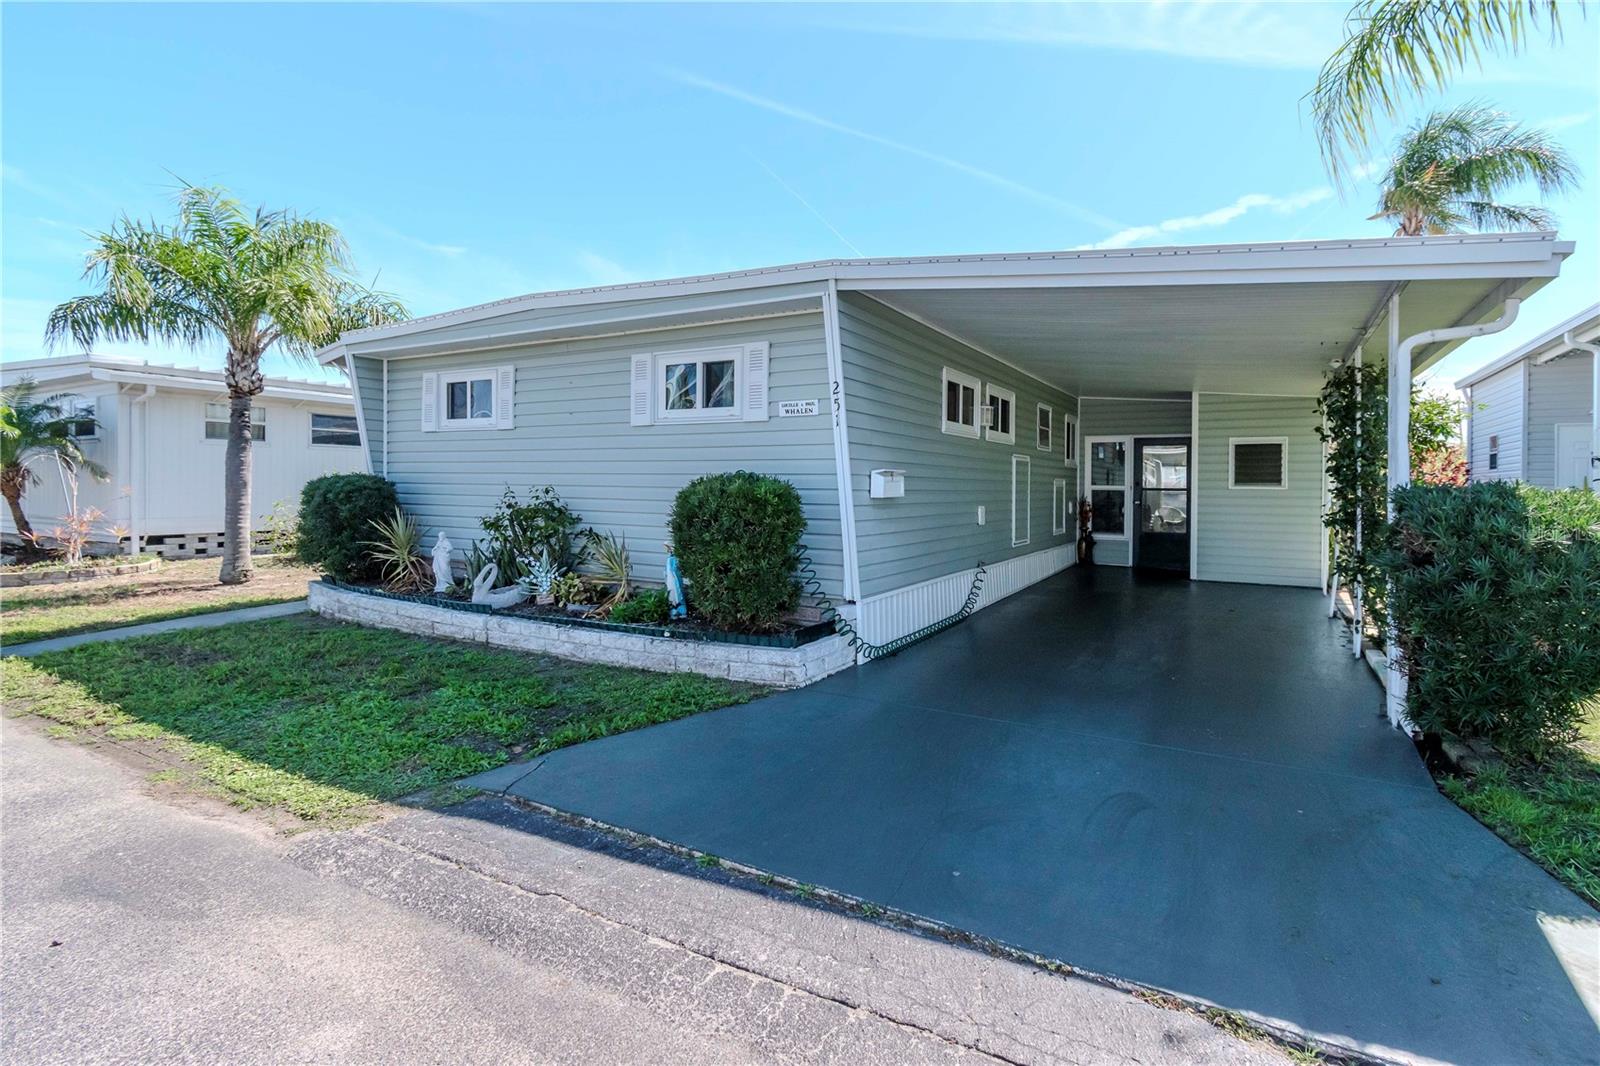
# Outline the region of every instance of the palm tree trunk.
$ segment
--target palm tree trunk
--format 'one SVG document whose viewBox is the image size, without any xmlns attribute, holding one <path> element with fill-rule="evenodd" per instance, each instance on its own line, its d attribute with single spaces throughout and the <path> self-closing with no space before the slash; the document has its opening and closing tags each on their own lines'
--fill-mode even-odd
<svg viewBox="0 0 1600 1066">
<path fill-rule="evenodd" d="M 21 504 L 26 475 L 26 471 L 20 465 L 14 469 L 8 469 L 0 473 L 0 493 L 8 504 L 16 531 L 25 542 L 33 536 L 33 530 L 23 511 Z"/>
<path fill-rule="evenodd" d="M 224 548 L 220 577 L 221 584 L 242 584 L 253 578 L 251 483 L 253 442 L 251 412 L 253 395 L 233 391 L 230 397 L 229 430 L 225 453 L 224 473 L 225 477 Z"/>
</svg>

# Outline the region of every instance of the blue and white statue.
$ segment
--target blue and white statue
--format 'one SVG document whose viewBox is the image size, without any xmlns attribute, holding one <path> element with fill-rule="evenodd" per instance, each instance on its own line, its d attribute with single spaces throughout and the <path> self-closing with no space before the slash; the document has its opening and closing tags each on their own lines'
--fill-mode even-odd
<svg viewBox="0 0 1600 1066">
<path fill-rule="evenodd" d="M 665 543 L 667 555 L 665 567 L 665 582 L 668 598 L 671 605 L 670 616 L 674 618 L 684 618 L 687 614 L 684 586 L 680 568 L 671 543 Z"/>
</svg>

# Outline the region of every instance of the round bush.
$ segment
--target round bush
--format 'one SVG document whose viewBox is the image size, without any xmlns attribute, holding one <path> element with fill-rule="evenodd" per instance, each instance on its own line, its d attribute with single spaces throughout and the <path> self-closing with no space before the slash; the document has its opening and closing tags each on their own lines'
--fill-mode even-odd
<svg viewBox="0 0 1600 1066">
<path fill-rule="evenodd" d="M 366 545 L 376 537 L 371 522 L 391 518 L 399 504 L 393 483 L 377 475 L 350 473 L 322 476 L 305 484 L 301 502 L 298 547 L 299 558 L 330 576 L 342 580 L 355 580 L 375 576 L 379 569 Z"/>
<path fill-rule="evenodd" d="M 761 630 L 774 628 L 797 603 L 799 588 L 795 575 L 805 523 L 799 493 L 790 483 L 774 477 L 743 471 L 705 476 L 692 481 L 677 494 L 670 517 L 671 536 L 687 584 L 690 607 L 715 625 L 732 629 Z"/>
</svg>

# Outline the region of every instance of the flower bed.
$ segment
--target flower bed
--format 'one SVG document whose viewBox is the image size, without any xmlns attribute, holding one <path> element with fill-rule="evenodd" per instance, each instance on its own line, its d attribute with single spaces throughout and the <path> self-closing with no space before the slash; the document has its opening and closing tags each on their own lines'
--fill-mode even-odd
<svg viewBox="0 0 1600 1066">
<path fill-rule="evenodd" d="M 628 624 L 563 615 L 557 612 L 527 613 L 525 609 L 496 610 L 481 604 L 429 595 L 398 594 L 370 586 L 353 585 L 324 579 L 310 584 L 309 605 L 314 612 L 346 621 L 554 655 L 579 660 L 665 671 L 682 671 L 785 687 L 805 685 L 853 664 L 855 656 L 846 639 L 833 632 L 832 623 L 820 623 L 771 634 L 744 634 L 716 630 L 695 623 L 658 625 Z"/>
<path fill-rule="evenodd" d="M 31 564 L 0 568 L 0 587 L 16 587 L 91 580 L 101 578 L 149 572 L 160 566 L 161 560 L 157 557 L 142 557 L 125 561 L 112 563 L 102 559 L 88 559 L 74 566 L 57 563 Z"/>
</svg>

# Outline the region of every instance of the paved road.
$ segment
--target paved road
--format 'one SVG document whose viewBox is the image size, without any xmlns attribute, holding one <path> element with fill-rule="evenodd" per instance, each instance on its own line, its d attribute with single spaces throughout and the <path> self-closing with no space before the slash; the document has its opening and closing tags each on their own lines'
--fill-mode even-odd
<svg viewBox="0 0 1600 1066">
<path fill-rule="evenodd" d="M 1162 1010 L 1120 993 L 644 861 L 544 835 L 534 816 L 486 798 L 463 809 L 471 818 L 414 813 L 364 831 L 281 840 L 241 819 L 182 808 L 147 794 L 143 774 L 74 745 L 47 739 L 30 723 L 0 720 L 0 832 L 4 933 L 0 951 L 0 1059 L 18 1064 L 119 1061 L 338 1062 L 994 1062 L 976 1047 L 1027 1062 L 1282 1062 L 1268 1045 L 1239 1043 L 1190 1015 Z"/>
<path fill-rule="evenodd" d="M 187 629 L 208 628 L 302 613 L 308 609 L 306 599 L 300 599 L 280 603 L 212 612 L 135 625 L 76 634 L 5 646 L 2 650 L 5 655 L 28 656 L 63 650 L 84 644 L 134 638 Z"/>
</svg>

